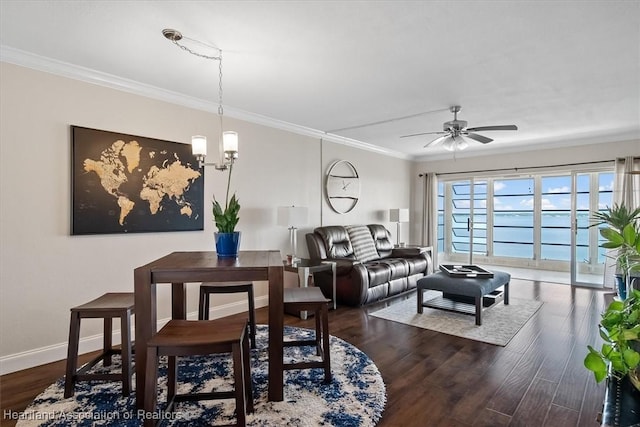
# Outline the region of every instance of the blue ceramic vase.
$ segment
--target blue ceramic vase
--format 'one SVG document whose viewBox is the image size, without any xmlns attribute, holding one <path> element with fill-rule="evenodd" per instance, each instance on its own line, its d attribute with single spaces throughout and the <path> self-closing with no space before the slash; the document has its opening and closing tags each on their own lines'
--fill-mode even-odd
<svg viewBox="0 0 640 427">
<path fill-rule="evenodd" d="M 618 295 L 621 300 L 625 300 L 627 297 L 627 286 L 623 277 L 622 276 L 617 274 L 615 277 L 616 288 L 617 292 Z"/>
<path fill-rule="evenodd" d="M 229 233 L 214 232 L 217 256 L 220 258 L 235 258 L 238 256 L 239 244 L 240 246 L 241 233 L 237 231 Z"/>
</svg>

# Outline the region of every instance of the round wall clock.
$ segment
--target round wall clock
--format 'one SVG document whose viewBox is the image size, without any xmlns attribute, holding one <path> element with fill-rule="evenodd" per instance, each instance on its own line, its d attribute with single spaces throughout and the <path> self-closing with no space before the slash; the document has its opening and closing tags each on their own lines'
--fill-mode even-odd
<svg viewBox="0 0 640 427">
<path fill-rule="evenodd" d="M 328 170 L 325 183 L 325 188 L 328 201 L 332 209 L 336 212 L 342 214 L 349 212 L 355 207 L 359 199 L 360 193 L 360 179 L 356 168 L 349 162 L 345 160 L 340 160 L 332 164 Z"/>
</svg>

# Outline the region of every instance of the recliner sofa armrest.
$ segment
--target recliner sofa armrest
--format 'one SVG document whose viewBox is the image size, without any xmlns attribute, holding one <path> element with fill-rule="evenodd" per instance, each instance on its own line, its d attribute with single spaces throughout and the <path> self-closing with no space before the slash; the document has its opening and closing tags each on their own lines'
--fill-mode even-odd
<svg viewBox="0 0 640 427">
<path fill-rule="evenodd" d="M 369 277 L 367 269 L 364 264 L 356 260 L 339 258 L 328 259 L 326 261 L 336 262 L 336 288 L 337 298 L 340 303 L 352 306 L 359 306 L 365 303 L 369 286 Z M 332 276 L 330 272 L 324 271 L 314 273 L 314 280 L 317 287 L 318 285 L 327 296 L 332 292 Z"/>
<path fill-rule="evenodd" d="M 400 247 L 396 248 L 393 248 L 390 256 L 396 258 L 406 258 L 422 256 L 425 253 L 431 256 L 431 249 L 427 247 Z"/>
<path fill-rule="evenodd" d="M 322 261 L 335 262 L 336 264 L 336 275 L 339 276 L 348 275 L 354 267 L 356 265 L 361 264 L 361 262 L 357 260 L 353 259 L 345 258 L 327 258 Z"/>
<path fill-rule="evenodd" d="M 429 274 L 433 273 L 432 247 L 421 247 L 415 246 L 417 247 L 393 248 L 390 257 L 393 258 L 403 258 L 408 260 L 413 259 L 423 259 L 427 262 L 427 266 L 425 274 Z"/>
<path fill-rule="evenodd" d="M 327 255 L 326 250 L 323 243 L 321 239 L 317 234 L 313 233 L 307 233 L 305 236 L 307 244 L 310 259 L 315 260 L 321 260 L 325 259 Z"/>
</svg>

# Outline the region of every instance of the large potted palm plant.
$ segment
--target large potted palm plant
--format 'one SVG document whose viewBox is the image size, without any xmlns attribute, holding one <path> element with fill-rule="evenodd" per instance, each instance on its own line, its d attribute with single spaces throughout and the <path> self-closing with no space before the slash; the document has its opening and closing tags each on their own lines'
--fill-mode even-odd
<svg viewBox="0 0 640 427">
<path fill-rule="evenodd" d="M 232 173 L 233 163 L 228 166 L 228 176 L 225 201 L 224 209 L 218 200 L 214 196 L 212 209 L 215 223 L 218 230 L 215 234 L 216 251 L 219 258 L 233 258 L 237 257 L 240 243 L 241 232 L 234 230 L 239 220 L 239 215 L 240 205 L 235 193 L 229 198 L 231 177 Z"/>
<path fill-rule="evenodd" d="M 612 208 L 607 206 L 605 210 L 601 212 L 600 211 L 592 213 L 592 219 L 596 222 L 590 226 L 597 226 L 605 224 L 610 227 L 618 231 L 622 231 L 626 225 L 634 223 L 640 219 L 640 207 L 633 210 L 628 209 L 624 203 L 618 204 L 614 203 Z"/>
<path fill-rule="evenodd" d="M 600 234 L 607 240 L 601 246 L 608 249 L 613 249 L 616 251 L 615 256 L 617 268 L 623 287 L 623 292 L 618 294 L 623 301 L 632 289 L 631 282 L 631 278 L 633 273 L 640 271 L 640 231 L 634 223 L 627 224 L 620 232 L 611 228 L 605 228 L 600 230 Z"/>
<path fill-rule="evenodd" d="M 631 241 L 639 234 L 640 208 L 633 209 L 629 209 L 623 204 L 614 204 L 613 207 L 607 207 L 604 211 L 592 213 L 592 218 L 595 222 L 591 226 L 607 225 L 607 228 L 600 228 L 600 234 L 607 240 L 600 246 L 613 251 L 613 255 L 607 255 L 616 261 L 616 282 L 617 292 L 621 299 L 625 299 L 627 295 L 627 290 L 630 286 L 634 255 L 633 247 L 636 245 Z"/>
</svg>

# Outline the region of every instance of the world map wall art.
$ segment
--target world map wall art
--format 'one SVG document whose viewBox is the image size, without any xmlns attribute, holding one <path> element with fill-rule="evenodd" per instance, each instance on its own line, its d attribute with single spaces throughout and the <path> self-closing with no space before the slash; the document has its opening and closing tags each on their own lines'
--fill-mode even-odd
<svg viewBox="0 0 640 427">
<path fill-rule="evenodd" d="M 72 146 L 72 212 L 71 235 L 204 230 L 204 171 L 199 169 L 197 158 L 191 154 L 191 145 L 75 126 L 71 126 Z"/>
</svg>

